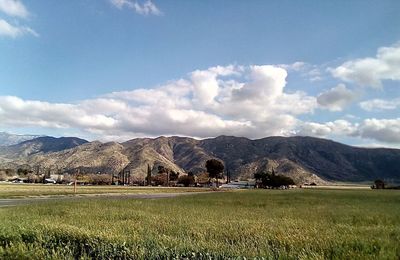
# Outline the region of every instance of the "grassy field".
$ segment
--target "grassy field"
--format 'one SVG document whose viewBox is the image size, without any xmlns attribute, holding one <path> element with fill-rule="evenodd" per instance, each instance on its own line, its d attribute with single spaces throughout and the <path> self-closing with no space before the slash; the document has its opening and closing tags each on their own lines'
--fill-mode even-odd
<svg viewBox="0 0 400 260">
<path fill-rule="evenodd" d="M 32 184 L 16 184 L 0 183 L 0 198 L 16 198 L 34 196 L 63 195 L 74 195 L 74 188 L 72 184 L 71 186 L 65 185 L 60 185 Z M 83 186 L 77 185 L 77 194 L 94 194 L 117 193 L 123 194 L 138 193 L 183 192 L 193 192 L 206 191 L 209 189 L 193 188 L 181 188 L 165 187 L 161 187 L 117 186 Z"/>
<path fill-rule="evenodd" d="M 156 200 L 138 200 L 88 199 L 77 201 L 63 201 L 0 209 L 0 258 L 58 259 L 87 258 L 107 259 L 114 258 L 124 259 L 185 258 L 191 259 L 238 258 L 244 257 L 248 258 L 261 257 L 271 259 L 400 259 L 400 191 L 364 190 L 299 190 L 263 190 L 220 192 Z"/>
</svg>

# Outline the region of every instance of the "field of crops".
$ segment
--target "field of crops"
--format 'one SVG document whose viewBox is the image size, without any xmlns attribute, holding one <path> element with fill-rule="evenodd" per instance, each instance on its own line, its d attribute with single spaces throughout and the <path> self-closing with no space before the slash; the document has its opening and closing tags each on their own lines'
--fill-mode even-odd
<svg viewBox="0 0 400 260">
<path fill-rule="evenodd" d="M 0 183 L 0 198 L 16 198 L 34 196 L 44 196 L 67 195 L 75 195 L 73 185 L 64 185 L 42 184 L 16 184 Z M 152 187 L 130 186 L 84 186 L 78 185 L 76 189 L 76 194 L 104 194 L 108 193 L 113 194 L 119 193 L 117 194 L 148 193 L 154 193 L 185 192 L 192 192 L 207 191 L 207 189 L 195 188 L 185 188 L 163 187 Z"/>
<path fill-rule="evenodd" d="M 112 258 L 217 258 L 264 257 L 268 259 L 284 258 L 295 259 L 307 258 L 318 259 L 334 258 L 339 259 L 400 259 L 400 191 L 364 190 L 262 190 L 219 192 L 156 200 L 110 199 L 88 199 L 76 201 L 63 201 L 0 209 L 0 258 L 60 259 L 81 258 L 107 259 Z"/>
</svg>

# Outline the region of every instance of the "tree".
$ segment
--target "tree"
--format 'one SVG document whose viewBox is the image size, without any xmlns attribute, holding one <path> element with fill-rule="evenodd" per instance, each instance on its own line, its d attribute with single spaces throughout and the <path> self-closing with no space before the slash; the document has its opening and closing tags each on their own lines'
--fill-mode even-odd
<svg viewBox="0 0 400 260">
<path fill-rule="evenodd" d="M 151 168 L 149 164 L 146 166 L 148 166 L 147 169 L 147 176 L 146 178 L 147 186 L 150 186 L 151 184 Z"/>
<path fill-rule="evenodd" d="M 377 189 L 385 189 L 385 184 L 383 180 L 378 179 L 374 181 L 374 188 Z"/>
<path fill-rule="evenodd" d="M 179 177 L 177 182 L 178 184 L 182 184 L 186 187 L 188 187 L 194 184 L 195 182 L 194 176 L 184 175 Z"/>
<path fill-rule="evenodd" d="M 227 180 L 226 178 L 226 183 L 230 183 L 231 181 L 231 174 L 229 170 L 227 168 L 226 173 Z"/>
<path fill-rule="evenodd" d="M 223 171 L 224 170 L 224 166 L 222 162 L 218 160 L 214 159 L 211 159 L 206 162 L 206 168 L 210 178 L 215 178 L 216 180 L 216 185 L 218 188 L 218 178 L 220 178 Z"/>
<path fill-rule="evenodd" d="M 168 177 L 166 173 L 158 173 L 157 175 L 152 177 L 152 180 L 156 186 L 167 186 L 168 184 Z"/>
<path fill-rule="evenodd" d="M 178 180 L 180 174 L 179 172 L 171 171 L 170 174 L 170 181 L 174 181 Z"/>
<path fill-rule="evenodd" d="M 293 185 L 295 184 L 293 180 L 289 177 L 282 175 L 276 175 L 274 171 L 272 169 L 272 172 L 258 172 L 254 174 L 254 179 L 255 177 L 258 186 L 262 188 L 270 187 L 277 188 L 277 187 Z"/>
</svg>

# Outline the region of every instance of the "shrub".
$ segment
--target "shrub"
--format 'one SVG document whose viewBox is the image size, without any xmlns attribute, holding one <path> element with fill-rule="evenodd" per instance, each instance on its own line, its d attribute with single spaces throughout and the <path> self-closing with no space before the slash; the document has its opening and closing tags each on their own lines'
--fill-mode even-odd
<svg viewBox="0 0 400 260">
<path fill-rule="evenodd" d="M 188 187 L 194 185 L 195 181 L 194 177 L 193 176 L 185 175 L 184 176 L 180 176 L 178 179 L 178 184 L 182 184 L 186 187 Z"/>
</svg>

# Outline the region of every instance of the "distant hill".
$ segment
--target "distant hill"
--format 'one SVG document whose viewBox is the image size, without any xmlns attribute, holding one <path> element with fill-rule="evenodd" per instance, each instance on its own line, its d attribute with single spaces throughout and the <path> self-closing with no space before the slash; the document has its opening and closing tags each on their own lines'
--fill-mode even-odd
<svg viewBox="0 0 400 260">
<path fill-rule="evenodd" d="M 17 144 L 21 142 L 29 140 L 40 137 L 40 135 L 22 135 L 12 134 L 5 132 L 0 132 L 0 146 L 7 146 Z"/>
<path fill-rule="evenodd" d="M 39 153 L 47 153 L 56 152 L 72 148 L 88 142 L 86 140 L 74 137 L 62 137 L 58 138 L 46 136 L 42 137 L 39 137 L 29 140 L 13 145 L 5 147 L 0 150 L 0 155 L 5 155 L 10 158 L 27 157 Z"/>
<path fill-rule="evenodd" d="M 0 149 L 0 155 L 3 159 L 2 166 L 35 165 L 51 168 L 57 167 L 72 171 L 79 168 L 86 172 L 103 172 L 116 173 L 123 170 L 130 170 L 137 179 L 144 178 L 148 164 L 153 168 L 153 174 L 157 171 L 157 166 L 163 166 L 178 172 L 187 172 L 191 171 L 196 174 L 204 171 L 205 162 L 212 157 L 222 160 L 234 179 L 251 178 L 255 172 L 274 169 L 275 172 L 292 177 L 298 183 L 336 181 L 350 181 L 355 182 L 372 181 L 378 178 L 400 182 L 400 149 L 368 148 L 361 148 L 345 145 L 329 140 L 310 137 L 270 137 L 254 140 L 240 137 L 226 136 L 220 136 L 215 138 L 200 140 L 184 137 L 137 138 L 123 143 L 102 143 L 97 141 L 88 143 L 84 140 L 76 138 L 39 138 L 16 145 Z"/>
</svg>

